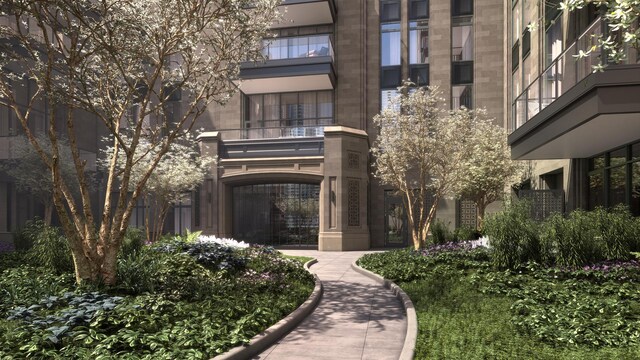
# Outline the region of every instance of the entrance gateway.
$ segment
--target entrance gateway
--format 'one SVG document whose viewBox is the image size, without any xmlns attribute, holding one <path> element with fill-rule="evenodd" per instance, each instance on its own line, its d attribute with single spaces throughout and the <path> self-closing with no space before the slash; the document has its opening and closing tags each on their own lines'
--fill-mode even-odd
<svg viewBox="0 0 640 360">
<path fill-rule="evenodd" d="M 275 183 L 237 186 L 233 188 L 233 238 L 239 240 L 257 244 L 277 246 L 286 245 L 302 246 L 309 245 L 317 247 L 319 227 L 319 203 L 320 185 L 314 184 L 292 183 Z"/>
</svg>

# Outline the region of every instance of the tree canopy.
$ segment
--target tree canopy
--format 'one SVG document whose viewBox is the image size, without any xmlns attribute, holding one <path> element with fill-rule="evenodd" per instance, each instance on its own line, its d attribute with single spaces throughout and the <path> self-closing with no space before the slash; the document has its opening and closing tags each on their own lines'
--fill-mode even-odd
<svg viewBox="0 0 640 360">
<path fill-rule="evenodd" d="M 0 68 L 0 105 L 9 107 L 29 141 L 48 169 L 53 183 L 53 202 L 73 253 L 77 281 L 115 283 L 117 254 L 133 210 L 154 170 L 175 141 L 185 135 L 212 103 L 224 104 L 237 89 L 233 81 L 239 73 L 239 61 L 261 58 L 261 42 L 277 15 L 278 0 L 12 0 L 4 0 L 0 9 Z M 94 214 L 85 170 L 86 162 L 81 158 L 78 140 L 81 135 L 78 125 L 96 121 L 112 137 L 113 157 L 104 174 L 105 188 L 100 214 Z M 72 187 L 61 174 L 60 138 L 64 135 L 68 140 L 80 197 L 73 197 Z M 140 177 L 131 177 L 138 146 L 145 140 L 158 149 Z M 41 108 L 46 101 L 47 145 L 38 140 L 31 130 L 35 108 Z M 171 105 L 179 91 L 182 98 L 180 111 Z M 121 154 L 125 154 L 125 165 L 122 171 L 117 166 Z M 113 201 L 110 196 L 120 188 L 132 191 L 122 191 Z M 127 128 L 128 142 L 123 136 L 122 128 Z"/>
</svg>

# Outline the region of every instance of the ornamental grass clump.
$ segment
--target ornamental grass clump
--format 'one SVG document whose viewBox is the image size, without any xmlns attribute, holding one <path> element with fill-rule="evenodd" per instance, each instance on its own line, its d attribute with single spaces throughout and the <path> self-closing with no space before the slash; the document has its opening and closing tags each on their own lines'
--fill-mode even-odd
<svg viewBox="0 0 640 360">
<path fill-rule="evenodd" d="M 608 210 L 599 207 L 593 211 L 576 210 L 570 213 L 568 217 L 557 214 L 546 220 L 541 227 L 541 239 L 543 251 L 543 264 L 573 267 L 579 267 L 604 261 L 624 261 L 629 260 L 633 257 L 632 253 L 639 250 L 638 240 L 640 236 L 638 220 L 633 218 L 627 209 L 621 205 Z"/>
<path fill-rule="evenodd" d="M 516 268 L 530 261 L 534 261 L 539 262 L 541 258 L 541 246 L 539 238 L 539 225 L 530 218 L 529 207 L 527 203 L 521 202 L 508 205 L 503 211 L 493 215 L 488 218 L 485 223 L 484 230 L 485 234 L 489 237 L 493 251 L 492 256 L 494 265 L 500 268 Z"/>
</svg>

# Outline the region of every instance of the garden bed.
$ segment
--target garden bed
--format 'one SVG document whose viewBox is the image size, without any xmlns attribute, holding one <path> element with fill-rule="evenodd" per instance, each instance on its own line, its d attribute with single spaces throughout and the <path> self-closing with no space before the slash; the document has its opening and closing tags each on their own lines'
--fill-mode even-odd
<svg viewBox="0 0 640 360">
<path fill-rule="evenodd" d="M 421 252 L 403 250 L 366 255 L 358 261 L 359 265 L 397 283 L 411 297 L 418 315 L 419 330 L 415 358 L 467 359 L 640 359 L 640 264 L 636 261 L 606 262 L 584 267 L 545 267 L 532 263 L 507 270 L 497 270 L 492 263 L 491 251 L 483 247 L 472 249 L 470 244 L 459 243 L 431 247 Z"/>
<path fill-rule="evenodd" d="M 118 286 L 112 287 L 76 287 L 68 265 L 42 266 L 43 261 L 35 261 L 47 254 L 36 245 L 30 252 L 0 255 L 0 358 L 103 359 L 117 357 L 132 359 L 209 359 L 249 340 L 293 311 L 308 298 L 314 287 L 314 277 L 304 269 L 301 262 L 286 258 L 269 247 L 236 247 L 209 241 L 188 242 L 179 237 L 144 246 L 125 246 L 119 260 Z"/>
</svg>

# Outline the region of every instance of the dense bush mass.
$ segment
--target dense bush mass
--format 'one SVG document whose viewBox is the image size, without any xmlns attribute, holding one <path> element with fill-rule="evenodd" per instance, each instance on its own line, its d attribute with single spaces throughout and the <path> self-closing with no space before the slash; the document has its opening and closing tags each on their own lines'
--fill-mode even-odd
<svg viewBox="0 0 640 360">
<path fill-rule="evenodd" d="M 633 252 L 640 252 L 640 219 L 633 218 L 627 209 L 621 206 L 608 210 L 601 208 L 588 212 L 580 210 L 573 211 L 566 218 L 558 214 L 541 223 L 537 223 L 530 219 L 527 204 L 520 203 L 509 206 L 505 210 L 490 217 L 486 221 L 484 229 L 491 241 L 494 264 L 502 268 L 516 268 L 532 261 L 551 266 L 582 266 L 603 261 L 630 260 Z"/>
<path fill-rule="evenodd" d="M 142 234 L 137 231 L 129 231 L 119 258 L 119 281 L 116 287 L 76 288 L 72 272 L 61 263 L 48 261 L 61 250 L 40 246 L 57 244 L 60 236 L 54 229 L 46 228 L 35 237 L 31 250 L 0 256 L 0 358 L 103 359 L 123 356 L 129 359 L 202 359 L 210 358 L 248 340 L 292 311 L 310 295 L 314 285 L 313 279 L 299 261 L 286 259 L 272 248 L 234 247 L 211 241 L 191 241 L 178 237 L 169 237 L 153 245 L 144 245 Z"/>
<path fill-rule="evenodd" d="M 364 255 L 357 264 L 388 278 L 393 279 L 411 296 L 417 311 L 419 327 L 416 358 L 479 359 L 493 358 L 508 359 L 638 359 L 640 355 L 640 262 L 633 260 L 606 261 L 579 267 L 550 267 L 533 262 L 504 269 L 495 266 L 505 264 L 495 258 L 506 259 L 500 250 L 481 247 L 474 248 L 468 243 L 451 243 L 430 247 L 421 251 L 401 250 Z M 529 223 L 525 223 L 519 231 L 518 253 L 510 258 L 516 263 L 523 261 L 522 254 L 532 250 L 526 248 L 530 240 Z M 517 224 L 524 220 L 511 213 L 504 223 Z M 599 212 L 588 216 L 618 216 L 613 212 L 607 213 Z"/>
</svg>

